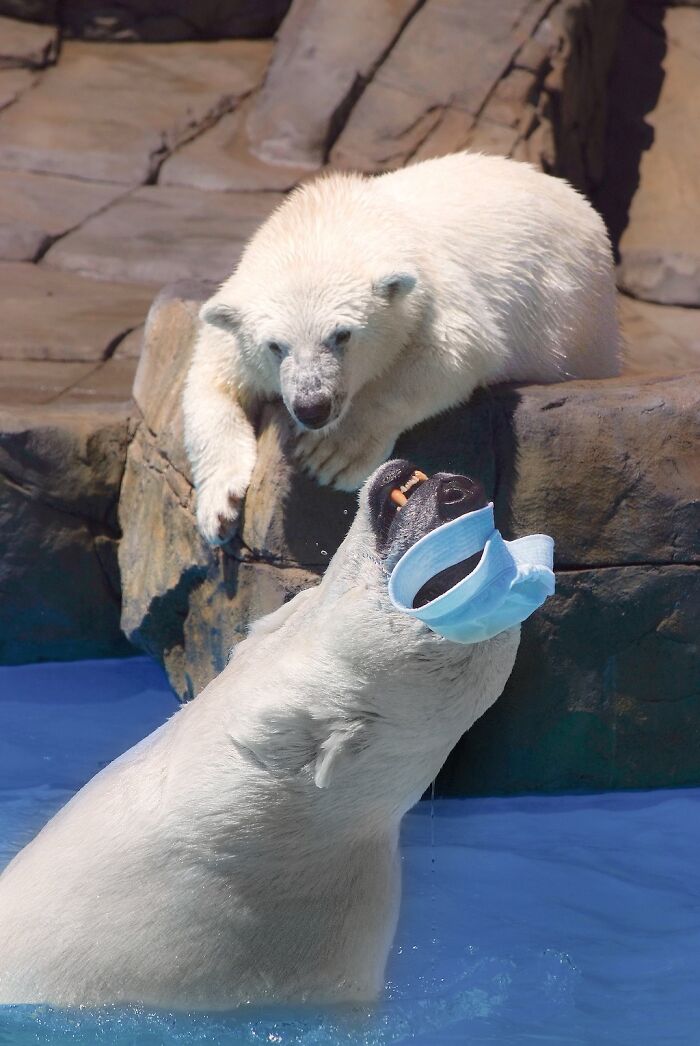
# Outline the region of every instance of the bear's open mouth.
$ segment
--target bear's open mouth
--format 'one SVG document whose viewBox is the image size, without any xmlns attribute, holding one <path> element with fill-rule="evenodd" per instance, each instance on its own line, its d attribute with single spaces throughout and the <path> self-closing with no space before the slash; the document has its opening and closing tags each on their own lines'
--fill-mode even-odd
<svg viewBox="0 0 700 1046">
<path fill-rule="evenodd" d="M 400 512 L 422 484 L 428 480 L 428 476 L 409 462 L 400 460 L 389 462 L 379 470 L 371 487 L 369 497 L 370 512 L 375 531 L 381 544 L 387 544 L 392 526 Z"/>
<path fill-rule="evenodd" d="M 444 523 L 470 512 L 486 507 L 487 501 L 482 485 L 469 477 L 457 474 L 437 473 L 430 477 L 410 462 L 403 460 L 386 462 L 375 474 L 368 495 L 368 505 L 379 552 L 384 558 L 389 572 L 406 551 L 421 538 Z M 482 553 L 478 553 L 437 574 L 423 585 L 414 598 L 413 608 L 421 607 L 446 592 L 471 572 L 479 562 Z"/>
</svg>

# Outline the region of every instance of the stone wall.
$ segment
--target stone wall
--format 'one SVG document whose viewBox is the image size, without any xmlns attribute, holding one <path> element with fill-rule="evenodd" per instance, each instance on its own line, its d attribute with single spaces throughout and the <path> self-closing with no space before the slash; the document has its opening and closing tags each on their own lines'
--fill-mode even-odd
<svg viewBox="0 0 700 1046">
<path fill-rule="evenodd" d="M 23 412 L 0 410 L 0 591 L 3 605 L 0 651 L 0 663 L 124 655 L 131 650 L 120 629 L 120 581 L 117 559 L 118 537 L 117 508 L 130 425 L 119 410 L 110 414 L 64 404 L 51 409 L 26 407 Z"/>
<path fill-rule="evenodd" d="M 240 37 L 271 37 L 289 8 L 291 0 L 180 0 L 117 0 L 111 3 L 89 0 L 0 0 L 0 14 L 13 18 L 59 26 L 64 36 L 95 40 L 169 42 L 188 40 L 213 40 Z"/>
</svg>

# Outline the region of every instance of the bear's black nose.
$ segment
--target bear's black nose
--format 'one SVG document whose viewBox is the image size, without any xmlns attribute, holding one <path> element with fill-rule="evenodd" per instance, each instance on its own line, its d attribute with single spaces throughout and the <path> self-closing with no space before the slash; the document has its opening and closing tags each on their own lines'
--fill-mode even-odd
<svg viewBox="0 0 700 1046">
<path fill-rule="evenodd" d="M 332 403 L 330 398 L 319 396 L 293 400 L 293 413 L 297 420 L 306 427 L 312 429 L 320 429 L 328 420 L 331 413 Z"/>
<path fill-rule="evenodd" d="M 438 512 L 442 520 L 447 521 L 484 507 L 488 503 L 482 485 L 477 481 L 462 475 L 443 475 L 438 474 L 439 482 L 437 493 Z"/>
</svg>

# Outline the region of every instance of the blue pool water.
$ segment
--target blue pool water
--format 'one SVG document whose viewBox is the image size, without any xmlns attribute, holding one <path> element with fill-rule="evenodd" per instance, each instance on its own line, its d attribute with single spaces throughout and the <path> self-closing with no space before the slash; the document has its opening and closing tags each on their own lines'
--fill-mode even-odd
<svg viewBox="0 0 700 1046">
<path fill-rule="evenodd" d="M 633 1046 L 700 1043 L 700 844 L 698 837 L 700 790 L 593 796 L 425 802 L 406 818 L 404 835 L 404 903 L 385 996 L 372 1012 L 245 1012 L 231 1015 L 175 1014 L 130 1008 L 61 1012 L 42 1006 L 0 1008 L 0 1046 L 23 1046 L 37 1043 L 124 1046 L 168 1046 L 181 1043 L 380 1046 L 385 1043 L 454 1044 L 623 1044 Z M 0 867 L 90 775 L 169 716 L 177 707 L 160 669 L 144 659 L 0 668 Z"/>
</svg>

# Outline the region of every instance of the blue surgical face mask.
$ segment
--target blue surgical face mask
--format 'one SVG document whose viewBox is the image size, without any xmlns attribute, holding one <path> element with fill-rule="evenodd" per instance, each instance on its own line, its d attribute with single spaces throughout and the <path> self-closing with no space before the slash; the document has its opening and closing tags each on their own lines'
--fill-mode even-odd
<svg viewBox="0 0 700 1046">
<path fill-rule="evenodd" d="M 454 642 L 468 644 L 486 640 L 528 618 L 554 591 L 553 540 L 545 535 L 533 535 L 513 541 L 504 541 L 494 524 L 493 504 L 461 516 L 446 523 L 423 537 L 404 554 L 393 569 L 389 583 L 389 595 L 396 608 L 424 622 L 432 631 Z M 479 552 L 483 554 L 474 570 L 449 590 L 423 606 L 413 609 L 413 601 L 422 586 L 442 570 L 453 566 Z"/>
</svg>

